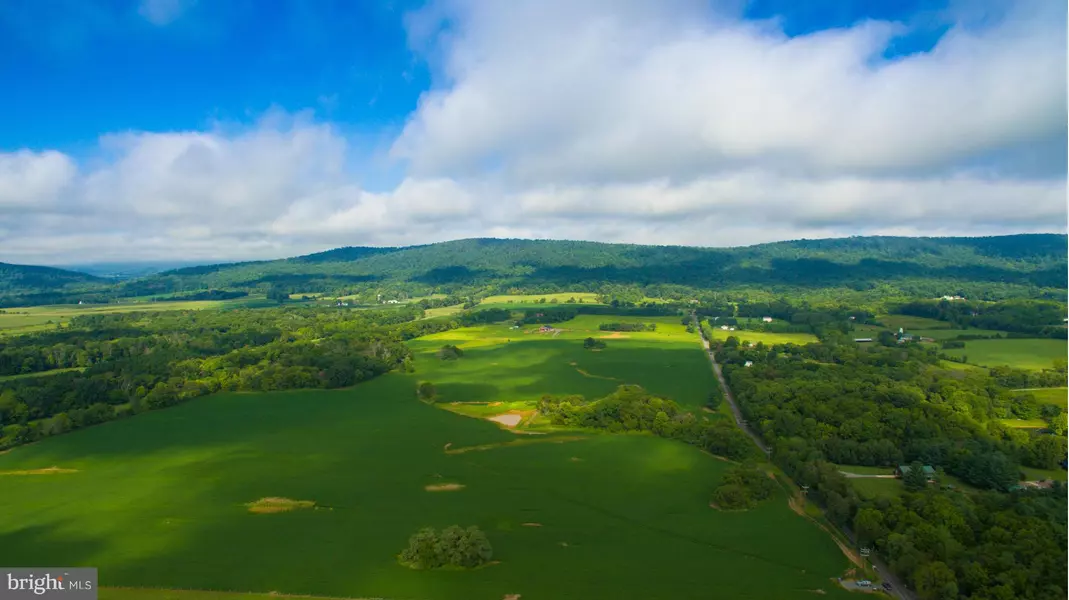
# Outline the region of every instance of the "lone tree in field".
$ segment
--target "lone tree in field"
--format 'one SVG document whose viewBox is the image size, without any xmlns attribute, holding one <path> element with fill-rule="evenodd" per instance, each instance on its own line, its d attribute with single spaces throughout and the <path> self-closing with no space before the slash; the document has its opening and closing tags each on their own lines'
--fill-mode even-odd
<svg viewBox="0 0 1069 600">
<path fill-rule="evenodd" d="M 488 563 L 492 557 L 492 548 L 486 535 L 475 526 L 465 529 L 454 525 L 437 532 L 431 528 L 422 529 L 410 538 L 408 547 L 398 556 L 402 563 L 413 568 L 422 569 L 431 569 L 444 567 L 465 568 L 473 568 Z"/>
<path fill-rule="evenodd" d="M 447 344 L 441 347 L 437 352 L 438 357 L 443 360 L 455 360 L 463 356 L 463 351 L 456 346 Z"/>
<path fill-rule="evenodd" d="M 606 342 L 589 337 L 584 340 L 584 349 L 601 349 L 606 347 Z"/>
<path fill-rule="evenodd" d="M 437 395 L 435 386 L 430 382 L 423 382 L 419 384 L 417 393 L 421 400 L 430 401 Z"/>
</svg>

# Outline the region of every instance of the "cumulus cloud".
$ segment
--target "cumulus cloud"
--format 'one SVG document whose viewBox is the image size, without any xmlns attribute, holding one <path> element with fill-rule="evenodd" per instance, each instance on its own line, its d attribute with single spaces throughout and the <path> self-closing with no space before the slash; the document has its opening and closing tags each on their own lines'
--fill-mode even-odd
<svg viewBox="0 0 1069 600">
<path fill-rule="evenodd" d="M 50 263 L 143 259 L 221 260 L 279 257 L 344 245 L 403 245 L 477 236 L 580 239 L 663 244 L 734 245 L 795 238 L 852 235 L 968 235 L 1065 230 L 1066 69 L 1065 6 L 1043 1 L 1005 2 L 999 18 L 978 24 L 972 17 L 953 26 L 931 51 L 887 59 L 883 50 L 909 27 L 900 23 L 862 22 L 850 27 L 788 38 L 776 22 L 742 21 L 730 0 L 715 6 L 695 0 L 481 1 L 443 0 L 409 17 L 411 41 L 437 69 L 434 86 L 424 94 L 388 153 L 403 167 L 397 185 L 367 190 L 351 168 L 354 154 L 340 128 L 305 115 L 271 114 L 249 127 L 103 136 L 97 154 L 78 162 L 56 151 L 0 153 L 0 260 Z"/>
</svg>

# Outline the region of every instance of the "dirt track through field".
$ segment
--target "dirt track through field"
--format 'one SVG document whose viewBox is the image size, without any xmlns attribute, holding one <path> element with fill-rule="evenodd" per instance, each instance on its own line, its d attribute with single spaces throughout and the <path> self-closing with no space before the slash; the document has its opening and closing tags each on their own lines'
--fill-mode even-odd
<svg viewBox="0 0 1069 600">
<path fill-rule="evenodd" d="M 38 469 L 24 470 L 0 471 L 0 476 L 9 475 L 18 476 L 41 475 L 63 474 L 79 472 L 77 469 L 68 469 L 54 466 L 52 467 Z"/>
</svg>

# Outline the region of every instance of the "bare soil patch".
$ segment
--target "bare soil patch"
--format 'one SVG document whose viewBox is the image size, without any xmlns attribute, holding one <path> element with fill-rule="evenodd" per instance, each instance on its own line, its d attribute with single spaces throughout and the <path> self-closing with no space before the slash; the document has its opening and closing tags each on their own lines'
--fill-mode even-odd
<svg viewBox="0 0 1069 600">
<path fill-rule="evenodd" d="M 541 523 L 532 522 L 528 522 L 526 523 L 522 523 L 522 526 L 527 527 L 542 527 Z"/>
<path fill-rule="evenodd" d="M 249 512 L 257 514 L 268 514 L 292 511 L 293 510 L 315 508 L 315 502 L 308 500 L 296 500 L 279 497 L 265 497 L 254 502 L 246 503 Z"/>
<path fill-rule="evenodd" d="M 612 332 L 614 333 L 599 336 L 599 338 L 604 339 L 618 339 L 629 338 L 632 336 L 619 332 Z"/>
<path fill-rule="evenodd" d="M 457 491 L 465 488 L 465 484 L 451 483 L 446 484 L 434 484 L 425 486 L 425 490 L 429 492 Z"/>
<path fill-rule="evenodd" d="M 79 471 L 76 469 L 67 469 L 54 466 L 46 468 L 26 470 L 20 470 L 0 471 L 0 476 L 7 475 L 46 475 L 74 473 Z"/>
<path fill-rule="evenodd" d="M 518 425 L 522 421 L 523 417 L 521 414 L 511 413 L 507 413 L 499 415 L 487 418 L 489 420 L 501 424 L 507 427 L 512 428 Z"/>
<path fill-rule="evenodd" d="M 586 377 L 590 378 L 608 380 L 613 381 L 617 381 L 619 380 L 613 377 L 595 375 L 588 372 L 580 368 L 575 367 L 577 372 Z"/>
</svg>

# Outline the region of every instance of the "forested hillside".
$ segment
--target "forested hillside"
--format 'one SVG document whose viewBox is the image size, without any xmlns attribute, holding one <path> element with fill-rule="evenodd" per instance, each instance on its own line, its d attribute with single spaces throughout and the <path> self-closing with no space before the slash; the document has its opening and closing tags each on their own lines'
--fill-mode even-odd
<svg viewBox="0 0 1069 600">
<path fill-rule="evenodd" d="M 80 272 L 48 267 L 20 265 L 0 263 L 0 298 L 6 299 L 10 298 L 23 300 L 29 304 L 48 302 L 52 298 L 59 298 L 70 292 L 91 289 L 103 289 L 112 281 Z"/>
<path fill-rule="evenodd" d="M 96 302 L 113 298 L 182 293 L 210 289 L 227 289 L 266 292 L 274 288 L 286 293 L 356 293 L 393 288 L 414 296 L 436 292 L 499 293 L 520 289 L 540 292 L 563 291 L 604 291 L 606 286 L 619 285 L 728 289 L 752 288 L 779 292 L 831 288 L 861 291 L 884 289 L 901 295 L 936 297 L 946 294 L 965 294 L 971 298 L 992 300 L 1013 297 L 1063 297 L 1066 286 L 1066 235 L 1034 234 L 983 238 L 923 238 L 877 237 L 793 241 L 738 248 L 708 248 L 673 246 L 646 246 L 573 241 L 473 239 L 402 248 L 343 248 L 290 259 L 188 267 L 128 281 L 83 297 Z M 29 293 L 16 285 L 0 291 L 0 302 L 11 307 L 11 296 Z"/>
</svg>

